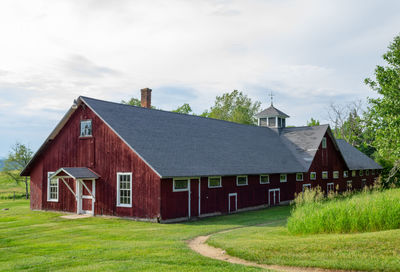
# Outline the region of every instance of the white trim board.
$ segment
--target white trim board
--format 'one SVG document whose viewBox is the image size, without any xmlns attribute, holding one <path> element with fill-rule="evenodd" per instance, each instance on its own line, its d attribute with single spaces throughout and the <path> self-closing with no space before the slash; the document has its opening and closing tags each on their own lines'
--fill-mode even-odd
<svg viewBox="0 0 400 272">
<path fill-rule="evenodd" d="M 132 192 L 132 186 L 133 182 L 132 177 L 132 172 L 117 172 L 117 186 L 116 190 L 117 196 L 117 201 L 116 206 L 118 207 L 122 207 L 131 208 L 132 206 L 133 199 Z M 120 201 L 120 181 L 119 177 L 123 175 L 127 175 L 130 176 L 130 204 L 121 204 Z"/>
<path fill-rule="evenodd" d="M 228 196 L 228 213 L 233 213 L 237 212 L 238 211 L 237 200 L 237 193 L 229 193 Z M 231 196 L 235 196 L 235 211 L 233 211 L 231 212 Z"/>
</svg>

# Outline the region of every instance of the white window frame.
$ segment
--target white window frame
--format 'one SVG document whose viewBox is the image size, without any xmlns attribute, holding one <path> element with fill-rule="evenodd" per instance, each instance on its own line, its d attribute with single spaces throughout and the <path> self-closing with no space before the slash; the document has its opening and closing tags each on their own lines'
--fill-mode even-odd
<svg viewBox="0 0 400 272">
<path fill-rule="evenodd" d="M 368 176 L 369 176 L 369 172 L 370 174 L 369 169 L 366 169 L 365 171 L 365 175 Z"/>
<path fill-rule="evenodd" d="M 330 192 L 329 187 L 332 186 L 333 190 L 332 188 L 333 193 L 335 190 L 335 186 L 333 182 L 331 183 L 327 183 L 327 191 L 325 192 L 329 193 Z"/>
<path fill-rule="evenodd" d="M 132 193 L 132 172 L 117 172 L 117 207 L 132 207 L 133 198 Z M 130 176 L 130 203 L 128 204 L 121 204 L 120 201 L 120 176 L 124 176 L 122 175 L 126 175 Z"/>
<path fill-rule="evenodd" d="M 359 176 L 364 176 L 364 171 L 363 170 L 359 170 Z"/>
<path fill-rule="evenodd" d="M 80 137 L 84 138 L 85 137 L 92 137 L 93 135 L 93 123 L 91 119 L 87 119 L 83 120 L 80 120 L 79 133 Z M 81 135 L 82 129 L 82 123 L 84 122 L 90 122 L 90 130 L 91 134 L 89 135 Z"/>
<path fill-rule="evenodd" d="M 317 178 L 317 173 L 315 172 L 310 172 L 310 180 L 316 180 Z M 314 173 L 315 177 L 313 178 L 312 176 Z"/>
<path fill-rule="evenodd" d="M 305 190 L 305 188 L 309 189 L 310 191 L 312 187 L 311 188 L 311 184 L 303 184 L 302 187 L 302 192 L 306 191 Z"/>
<path fill-rule="evenodd" d="M 50 202 L 58 202 L 59 198 L 59 180 L 58 178 L 56 179 L 57 183 L 57 198 L 55 199 L 51 199 L 50 196 L 50 176 L 54 174 L 56 172 L 47 172 L 47 201 Z"/>
<path fill-rule="evenodd" d="M 208 188 L 221 188 L 222 186 L 222 180 L 221 176 L 210 176 L 212 177 L 208 177 Z M 221 185 L 217 186 L 211 186 L 210 183 L 210 179 L 214 179 L 212 178 L 218 178 L 219 180 L 219 184 Z"/>
<path fill-rule="evenodd" d="M 356 177 L 357 173 L 357 171 L 356 170 L 352 170 L 352 177 Z"/>
<path fill-rule="evenodd" d="M 329 175 L 328 171 L 322 171 L 322 175 L 321 178 L 324 179 L 328 179 L 329 177 Z M 326 177 L 324 177 L 324 174 L 326 174 Z"/>
<path fill-rule="evenodd" d="M 190 179 L 188 178 L 174 178 L 173 181 L 173 192 L 181 192 L 188 191 L 189 189 L 189 183 Z M 186 180 L 187 182 L 187 188 L 181 189 L 175 189 L 175 181 L 178 180 Z"/>
<path fill-rule="evenodd" d="M 304 174 L 302 173 L 296 173 L 296 181 L 303 181 L 304 179 Z M 300 178 L 299 180 L 297 175 L 301 175 L 301 180 Z"/>
<path fill-rule="evenodd" d="M 280 182 L 283 183 L 287 182 L 287 174 L 280 174 Z M 283 181 L 281 177 L 284 176 L 285 178 Z"/>
<path fill-rule="evenodd" d="M 348 178 L 349 177 L 349 173 L 348 170 L 344 170 L 346 171 L 343 171 L 343 178 Z"/>
<path fill-rule="evenodd" d="M 333 179 L 339 179 L 339 171 L 333 171 Z"/>
<path fill-rule="evenodd" d="M 259 180 L 260 184 L 269 184 L 270 182 L 270 178 L 269 174 L 262 174 L 264 175 L 260 175 L 260 179 Z M 268 181 L 266 182 L 262 182 L 262 177 L 267 177 L 268 179 Z"/>
<path fill-rule="evenodd" d="M 246 175 L 240 175 L 242 176 L 237 176 L 236 181 L 236 185 L 239 186 L 247 186 L 248 184 L 248 176 Z M 240 177 L 245 177 L 246 179 L 246 184 L 238 184 L 238 181 Z"/>
<path fill-rule="evenodd" d="M 326 149 L 327 147 L 327 141 L 326 137 L 323 137 L 322 139 L 322 143 L 321 144 L 323 149 Z"/>
</svg>

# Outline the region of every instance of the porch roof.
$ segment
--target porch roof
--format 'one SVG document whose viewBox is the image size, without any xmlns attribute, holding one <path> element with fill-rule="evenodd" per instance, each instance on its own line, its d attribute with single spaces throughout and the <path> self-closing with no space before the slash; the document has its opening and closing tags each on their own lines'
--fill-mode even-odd
<svg viewBox="0 0 400 272">
<path fill-rule="evenodd" d="M 99 175 L 89 168 L 85 167 L 63 167 L 56 171 L 50 178 L 54 178 L 67 175 L 68 176 L 74 179 L 97 179 L 101 176 Z"/>
</svg>

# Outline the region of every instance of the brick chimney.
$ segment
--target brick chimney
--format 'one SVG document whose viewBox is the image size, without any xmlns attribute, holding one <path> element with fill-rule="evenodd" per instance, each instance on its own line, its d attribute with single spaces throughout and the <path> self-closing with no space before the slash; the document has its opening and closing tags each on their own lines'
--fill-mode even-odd
<svg viewBox="0 0 400 272">
<path fill-rule="evenodd" d="M 152 90 L 149 88 L 143 88 L 145 89 L 141 89 L 141 106 L 147 108 L 151 108 L 151 94 Z"/>
</svg>

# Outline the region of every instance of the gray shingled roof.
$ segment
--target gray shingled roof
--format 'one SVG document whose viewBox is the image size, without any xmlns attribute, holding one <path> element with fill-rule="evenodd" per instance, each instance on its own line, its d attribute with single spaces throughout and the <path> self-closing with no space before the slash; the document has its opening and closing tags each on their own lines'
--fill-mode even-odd
<svg viewBox="0 0 400 272">
<path fill-rule="evenodd" d="M 309 127 L 294 127 L 279 129 L 238 124 L 219 120 L 132 106 L 85 97 L 79 97 L 78 102 L 84 102 L 140 157 L 161 177 L 184 177 L 220 175 L 259 174 L 307 172 L 311 164 L 322 138 L 326 131 L 330 131 L 328 125 Z M 343 140 L 337 140 L 338 147 L 349 169 L 381 169 L 382 167 Z M 29 175 L 36 160 L 46 149 L 72 115 L 76 108 L 71 108 L 35 154 L 31 160 L 20 174 L 24 176 Z M 87 168 L 63 168 L 77 178 L 96 178 L 99 176 Z"/>
<path fill-rule="evenodd" d="M 76 179 L 95 179 L 99 178 L 99 175 L 98 175 L 88 168 L 84 167 L 63 167 L 55 172 L 52 177 L 55 176 L 57 176 L 58 173 L 63 172 L 64 172 L 72 177 Z"/>
<path fill-rule="evenodd" d="M 293 154 L 297 160 L 301 163 L 304 168 L 308 170 L 312 162 L 320 144 L 324 135 L 329 127 L 328 125 L 323 125 L 319 126 L 292 127 L 284 128 L 278 130 L 282 141 L 288 148 Z"/>
<path fill-rule="evenodd" d="M 336 141 L 347 165 L 350 170 L 354 170 L 375 169 L 382 169 L 382 167 L 373 160 L 357 149 L 342 139 L 337 139 Z"/>
<path fill-rule="evenodd" d="M 93 110 L 140 156 L 162 177 L 187 176 L 228 175 L 270 173 L 286 173 L 303 172 L 307 170 L 293 156 L 291 152 L 281 141 L 280 137 L 271 128 L 244 125 L 213 119 L 144 108 L 103 101 L 90 98 L 82 97 L 83 101 Z"/>
<path fill-rule="evenodd" d="M 272 105 L 270 107 L 264 110 L 257 114 L 256 115 L 257 118 L 261 118 L 270 117 L 278 116 L 286 118 L 290 117 L 289 116 L 281 111 L 277 109 Z"/>
</svg>

